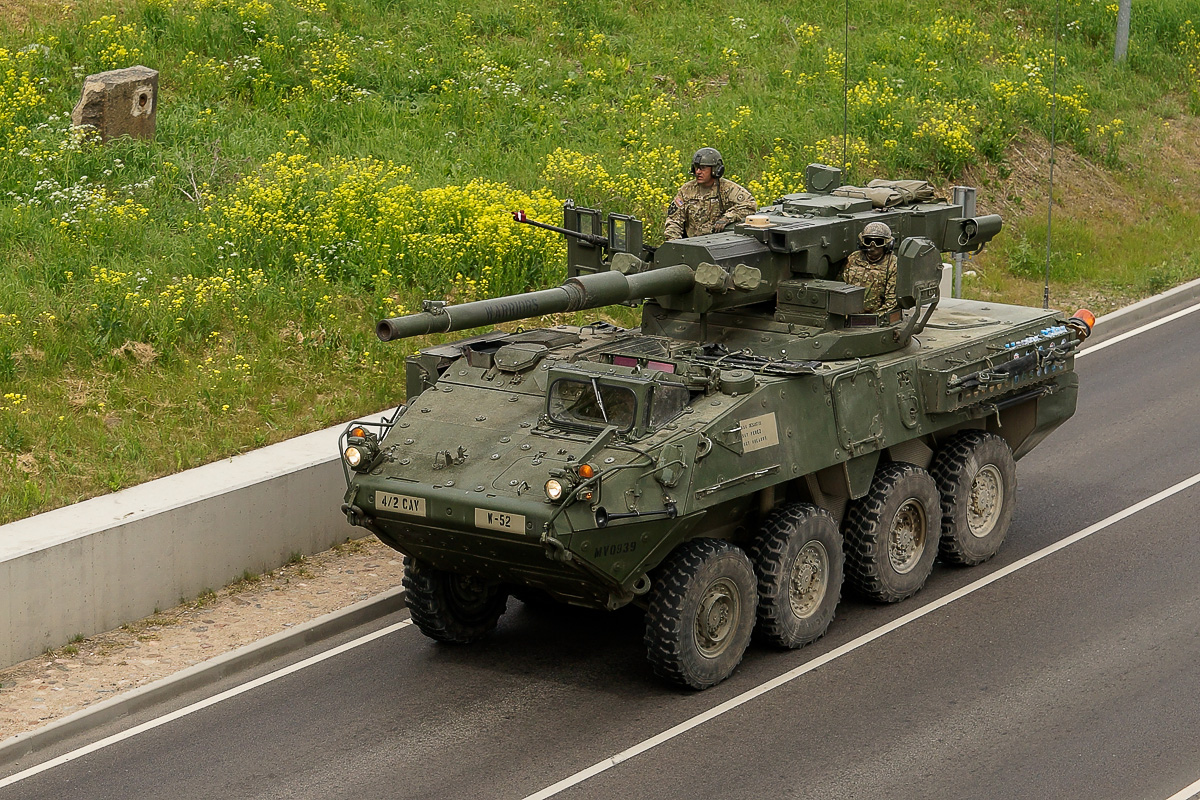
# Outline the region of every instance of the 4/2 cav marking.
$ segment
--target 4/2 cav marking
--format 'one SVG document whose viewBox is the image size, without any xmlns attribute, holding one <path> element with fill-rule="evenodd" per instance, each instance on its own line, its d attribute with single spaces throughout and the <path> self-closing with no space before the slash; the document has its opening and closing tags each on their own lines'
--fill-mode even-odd
<svg viewBox="0 0 1200 800">
<path fill-rule="evenodd" d="M 425 498 L 404 495 L 381 491 L 375 491 L 375 506 L 377 510 L 394 512 L 402 514 L 423 517 L 427 516 Z"/>
</svg>

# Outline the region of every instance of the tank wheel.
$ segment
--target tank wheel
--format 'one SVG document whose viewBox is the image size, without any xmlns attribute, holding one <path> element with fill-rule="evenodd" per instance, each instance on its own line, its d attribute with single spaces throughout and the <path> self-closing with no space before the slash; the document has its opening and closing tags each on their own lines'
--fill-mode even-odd
<svg viewBox="0 0 1200 800">
<path fill-rule="evenodd" d="M 976 565 L 992 557 L 1001 548 L 1010 524 L 1016 499 L 1016 466 L 1007 443 L 1001 437 L 982 431 L 974 430 L 961 433 L 950 440 L 940 449 L 931 469 L 931 474 L 936 482 L 941 496 L 942 516 L 939 550 L 946 561 L 960 565 Z"/>
<path fill-rule="evenodd" d="M 773 509 L 767 516 L 760 531 L 748 549 L 748 554 L 757 571 L 759 598 L 756 633 L 763 641 L 785 648 L 798 648 L 821 637 L 833 619 L 840 599 L 844 561 L 842 537 L 834 518 L 827 512 L 805 503 L 793 503 Z"/>
<path fill-rule="evenodd" d="M 878 468 L 867 494 L 850 505 L 844 524 L 847 576 L 854 588 L 867 597 L 882 602 L 898 602 L 916 593 L 923 585 L 931 572 L 938 550 L 935 539 L 941 528 L 941 503 L 936 483 L 928 472 L 913 465 L 904 463 L 889 463 Z"/>
<path fill-rule="evenodd" d="M 721 540 L 701 538 L 683 543 L 667 557 L 650 592 L 644 639 L 648 657 L 656 674 L 679 684 L 696 689 L 708 688 L 727 678 L 742 660 L 754 627 L 757 598 L 755 572 L 747 555 L 737 546 Z"/>
<path fill-rule="evenodd" d="M 418 559 L 405 556 L 403 582 L 407 595 L 406 601 L 413 621 L 426 636 L 438 641 L 460 643 L 472 642 L 491 632 L 506 608 L 508 594 L 502 587 L 488 584 L 472 576 L 465 576 L 440 570 Z"/>
</svg>

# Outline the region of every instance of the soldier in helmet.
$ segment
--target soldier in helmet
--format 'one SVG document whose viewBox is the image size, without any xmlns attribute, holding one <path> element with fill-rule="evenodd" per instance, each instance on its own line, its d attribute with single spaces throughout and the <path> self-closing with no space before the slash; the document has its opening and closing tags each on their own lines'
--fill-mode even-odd
<svg viewBox="0 0 1200 800">
<path fill-rule="evenodd" d="M 859 236 L 860 249 L 850 254 L 844 267 L 842 281 L 867 288 L 864 307 L 867 312 L 873 313 L 890 311 L 896 306 L 896 275 L 897 259 L 892 250 L 894 239 L 890 227 L 883 222 L 875 221 L 867 224 Z"/>
<path fill-rule="evenodd" d="M 724 169 L 722 156 L 715 148 L 703 147 L 693 155 L 691 169 L 694 179 L 682 186 L 668 208 L 664 234 L 664 240 L 703 235 L 721 231 L 735 223 L 744 221 L 748 215 L 757 211 L 756 202 L 749 191 L 735 182 L 723 178 Z"/>
</svg>

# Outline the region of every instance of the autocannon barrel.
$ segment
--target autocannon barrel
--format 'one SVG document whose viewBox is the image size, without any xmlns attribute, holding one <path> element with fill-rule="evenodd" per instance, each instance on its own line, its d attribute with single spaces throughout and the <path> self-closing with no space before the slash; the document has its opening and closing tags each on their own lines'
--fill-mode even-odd
<svg viewBox="0 0 1200 800">
<path fill-rule="evenodd" d="M 628 301 L 683 293 L 691 290 L 694 283 L 694 273 L 690 267 L 680 264 L 628 275 L 613 271 L 608 271 L 570 278 L 557 288 L 516 295 L 445 306 L 414 314 L 381 320 L 377 323 L 376 332 L 380 340 L 385 341 L 440 332 L 452 332 L 549 314 L 596 308 Z"/>
</svg>

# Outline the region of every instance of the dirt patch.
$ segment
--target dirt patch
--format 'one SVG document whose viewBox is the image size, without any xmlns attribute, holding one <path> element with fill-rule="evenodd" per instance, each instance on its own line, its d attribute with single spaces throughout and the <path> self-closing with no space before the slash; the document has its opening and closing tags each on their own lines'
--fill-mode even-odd
<svg viewBox="0 0 1200 800">
<path fill-rule="evenodd" d="M 1122 166 L 1114 171 L 1077 153 L 1067 145 L 1055 146 L 1053 180 L 1055 252 L 1069 263 L 1071 231 L 1086 231 L 1102 260 L 1112 253 L 1110 262 L 1077 267 L 1063 263 L 1067 276 L 1051 278 L 1051 307 L 1067 310 L 1085 306 L 1100 316 L 1197 276 L 1195 262 L 1185 242 L 1172 232 L 1195 217 L 1194 209 L 1200 204 L 1200 184 L 1186 179 L 1200 167 L 1200 118 L 1185 117 L 1151 120 L 1137 126 L 1136 140 L 1125 141 L 1121 148 Z M 1025 252 L 1022 271 L 1011 270 L 1007 257 L 1020 259 L 1022 247 L 1038 249 L 1034 256 L 1040 262 L 1044 239 L 1035 245 L 1020 234 L 1025 227 L 1045 232 L 1051 151 L 1047 139 L 1027 131 L 1007 148 L 1005 164 L 976 164 L 961 176 L 962 183 L 979 187 L 979 214 L 998 213 L 1005 219 L 1005 236 L 972 260 L 969 269 L 978 273 L 963 282 L 967 298 L 1041 307 L 1043 299 L 1042 269 L 1030 270 L 1029 253 Z"/>
<path fill-rule="evenodd" d="M 115 357 L 129 356 L 141 366 L 145 366 L 151 364 L 158 358 L 158 354 L 152 346 L 146 343 L 138 342 L 126 341 L 122 346 L 112 351 L 112 355 Z"/>
<path fill-rule="evenodd" d="M 1200 117 L 1182 117 L 1177 119 L 1164 120 L 1161 126 L 1148 131 L 1139 146 L 1149 157 L 1149 166 L 1161 174 L 1171 176 L 1166 180 L 1181 196 L 1181 200 L 1190 207 L 1194 207 L 1200 200 L 1200 183 L 1191 178 L 1200 168 Z"/>
<path fill-rule="evenodd" d="M 34 23 L 67 16 L 74 10 L 74 4 L 67 2 L 51 2 L 47 0 L 0 0 L 0 21 L 12 30 L 25 31 L 30 27 L 30 23 Z"/>
<path fill-rule="evenodd" d="M 1049 188 L 1050 144 L 1044 137 L 1027 132 L 1008 147 L 1006 162 L 1003 167 L 991 164 L 968 168 L 962 177 L 964 185 L 981 187 L 979 197 L 988 207 L 980 213 L 998 213 L 1007 220 L 1037 214 L 1044 214 L 1047 192 Z M 1068 146 L 1060 144 L 1054 148 L 1054 195 L 1056 205 L 1069 205 L 1074 209 L 1085 208 L 1092 212 L 1102 207 L 1105 212 L 1121 215 L 1133 213 L 1137 206 L 1109 171 L 1078 154 Z"/>
<path fill-rule="evenodd" d="M 249 575 L 230 586 L 114 630 L 76 641 L 0 672 L 0 739 L 40 727 L 54 720 L 242 646 L 378 594 L 399 585 L 402 575 L 401 556 L 373 538 L 356 540 L 260 576 Z"/>
<path fill-rule="evenodd" d="M 1050 147 L 1048 139 L 1027 131 L 1008 147 L 1004 166 L 989 164 L 969 167 L 961 177 L 963 184 L 980 187 L 980 198 L 988 207 L 980 213 L 998 213 L 1007 219 L 1045 214 L 1046 197 L 1049 189 Z M 1100 215 L 1119 219 L 1139 216 L 1145 199 L 1132 193 L 1127 185 L 1128 174 L 1115 172 L 1080 155 L 1069 146 L 1059 143 L 1054 149 L 1054 197 L 1056 206 L 1069 207 L 1077 214 L 1081 208 L 1093 216 Z M 1129 160 L 1124 172 L 1146 171 L 1163 175 L 1191 175 L 1200 167 L 1200 117 L 1183 117 L 1144 125 L 1138 142 L 1125 142 L 1121 155 Z M 1200 185 L 1177 177 L 1164 181 L 1177 186 L 1189 205 L 1200 199 Z"/>
<path fill-rule="evenodd" d="M 83 409 L 95 403 L 102 392 L 87 381 L 73 377 L 68 374 L 62 380 L 67 403 L 74 409 Z"/>
</svg>

